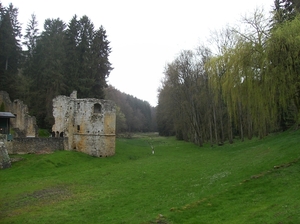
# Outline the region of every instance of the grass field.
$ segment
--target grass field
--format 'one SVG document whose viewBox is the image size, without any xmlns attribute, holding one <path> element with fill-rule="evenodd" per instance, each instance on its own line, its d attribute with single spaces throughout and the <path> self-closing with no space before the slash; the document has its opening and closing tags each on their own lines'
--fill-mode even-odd
<svg viewBox="0 0 300 224">
<path fill-rule="evenodd" d="M 52 154 L 38 155 L 18 155 L 12 157 L 22 157 L 23 160 L 13 163 L 12 169 L 0 170 L 0 223 L 73 223 L 142 223 L 146 224 L 155 223 L 231 223 L 300 223 L 300 131 L 290 131 L 285 133 L 275 134 L 263 140 L 254 140 L 225 145 L 212 148 L 208 146 L 200 148 L 190 143 L 153 135 L 140 135 L 130 139 L 117 139 L 116 150 L 116 155 L 108 158 L 95 158 L 78 152 L 58 151 Z M 152 154 L 149 142 L 154 146 L 155 154 Z"/>
</svg>

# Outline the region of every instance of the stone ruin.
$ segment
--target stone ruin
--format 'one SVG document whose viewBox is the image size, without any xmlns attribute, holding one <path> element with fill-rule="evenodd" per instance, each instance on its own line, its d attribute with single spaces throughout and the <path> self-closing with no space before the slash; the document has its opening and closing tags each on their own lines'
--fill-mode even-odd
<svg viewBox="0 0 300 224">
<path fill-rule="evenodd" d="M 36 123 L 36 119 L 34 116 L 30 116 L 28 113 L 28 109 L 27 105 L 23 103 L 24 102 L 18 99 L 17 99 L 12 102 L 10 98 L 8 93 L 4 91 L 0 91 L 0 105 L 3 103 L 5 107 L 5 111 L 8 111 L 12 113 L 17 117 L 15 118 L 10 120 L 11 126 L 11 127 L 14 131 L 14 137 L 37 137 L 38 133 L 38 128 Z"/>
<path fill-rule="evenodd" d="M 27 105 L 24 104 L 23 101 L 16 99 L 18 100 L 11 101 L 8 93 L 4 91 L 0 91 L 0 105 L 4 105 L 5 111 L 9 112 L 15 115 L 15 118 L 9 120 L 10 126 L 14 133 L 14 137 L 37 137 L 37 130 L 36 119 L 28 114 L 28 110 Z M 9 156 L 9 149 L 12 144 L 7 141 L 7 134 L 0 134 L 0 169 L 3 169 L 11 167 L 11 160 Z"/>
<path fill-rule="evenodd" d="M 5 169 L 11 167 L 11 162 L 10 158 L 8 154 L 8 152 L 4 143 L 5 141 L 6 136 L 0 134 L 0 169 Z"/>
<path fill-rule="evenodd" d="M 115 104 L 111 101 L 92 98 L 81 99 L 77 99 L 77 92 L 74 90 L 70 97 L 64 96 L 58 96 L 53 99 L 53 114 L 55 121 L 55 123 L 52 128 L 52 137 L 65 137 L 64 146 L 64 150 L 73 150 L 83 152 L 90 155 L 98 157 L 105 157 L 115 155 L 115 139 L 116 117 L 116 111 Z"/>
<path fill-rule="evenodd" d="M 14 114 L 16 118 L 11 119 L 11 127 L 14 131 L 14 138 L 8 142 L 5 135 L 0 135 L 0 169 L 11 167 L 11 161 L 8 154 L 49 153 L 58 150 L 73 150 L 82 152 L 97 157 L 105 157 L 115 155 L 115 142 L 116 112 L 115 104 L 111 101 L 91 98 L 83 99 L 77 99 L 77 91 L 73 92 L 70 97 L 64 96 L 57 96 L 53 101 L 53 114 L 55 122 L 52 128 L 52 138 L 38 138 L 38 129 L 35 117 L 28 116 L 28 108 L 22 101 L 18 100 L 11 102 L 8 93 L 0 90 L 0 106 L 3 102 L 6 111 L 9 111 Z"/>
</svg>

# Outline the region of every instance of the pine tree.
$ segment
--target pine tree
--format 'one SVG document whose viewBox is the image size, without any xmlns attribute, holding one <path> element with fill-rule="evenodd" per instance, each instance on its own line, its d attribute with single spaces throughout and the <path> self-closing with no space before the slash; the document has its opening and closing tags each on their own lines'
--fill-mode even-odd
<svg viewBox="0 0 300 224">
<path fill-rule="evenodd" d="M 79 42 L 79 35 L 80 27 L 78 19 L 77 21 L 77 17 L 75 14 L 69 23 L 65 33 L 66 37 L 66 61 L 65 65 L 66 87 L 67 94 L 71 93 L 74 90 L 79 90 L 80 84 L 81 84 L 79 80 L 80 71 L 79 56 L 78 48 Z"/>
<path fill-rule="evenodd" d="M 91 47 L 92 59 L 94 70 L 93 69 L 94 74 L 93 74 L 95 82 L 92 88 L 92 97 L 103 99 L 104 97 L 104 88 L 107 87 L 106 79 L 107 79 L 112 69 L 111 64 L 109 61 L 109 57 L 111 50 L 110 45 L 109 47 L 109 42 L 107 39 L 106 32 L 102 26 L 94 33 L 92 44 Z"/>
<path fill-rule="evenodd" d="M 8 8 L 1 8 L 0 29 L 0 78 L 1 82 L 0 85 L 0 89 L 4 90 L 10 93 L 11 97 L 16 97 L 16 91 L 15 87 L 16 77 L 20 63 L 21 57 L 21 49 L 19 39 L 21 36 L 21 29 L 17 19 L 18 13 L 18 9 L 14 8 L 11 3 Z"/>
<path fill-rule="evenodd" d="M 300 1 L 298 0 L 275 0 L 274 3 L 273 12 L 273 16 L 274 26 L 276 26 L 276 24 L 280 24 L 286 21 L 290 21 L 293 20 L 300 11 Z"/>
<path fill-rule="evenodd" d="M 38 24 L 37 20 L 36 19 L 36 15 L 34 14 L 31 15 L 31 20 L 28 22 L 26 30 L 26 35 L 25 33 L 24 40 L 25 40 L 23 43 L 27 48 L 26 52 L 25 50 L 26 57 L 32 58 L 36 47 L 36 43 L 39 35 Z"/>
<path fill-rule="evenodd" d="M 36 116 L 40 126 L 50 128 L 53 122 L 52 111 L 52 99 L 58 95 L 65 93 L 66 88 L 65 84 L 66 80 L 64 75 L 65 71 L 65 62 L 66 58 L 65 43 L 65 31 L 66 25 L 61 19 L 46 19 L 44 25 L 44 30 L 36 43 L 36 50 L 35 50 L 26 74 L 28 76 L 32 79 L 31 93 L 33 95 L 31 103 L 32 113 Z"/>
<path fill-rule="evenodd" d="M 83 16 L 78 22 L 79 25 L 78 42 L 77 50 L 79 70 L 78 80 L 80 84 L 78 87 L 78 96 L 82 98 L 92 97 L 91 94 L 93 85 L 95 84 L 95 78 L 93 75 L 93 70 L 94 68 L 93 63 L 91 46 L 92 46 L 94 31 L 94 26 L 93 24 L 87 16 Z"/>
</svg>

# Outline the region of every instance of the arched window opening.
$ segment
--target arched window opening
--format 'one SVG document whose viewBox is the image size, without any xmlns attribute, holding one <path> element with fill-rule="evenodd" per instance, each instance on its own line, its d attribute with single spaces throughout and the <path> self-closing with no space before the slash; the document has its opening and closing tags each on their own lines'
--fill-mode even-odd
<svg viewBox="0 0 300 224">
<path fill-rule="evenodd" d="M 101 108 L 102 110 L 101 104 L 97 104 L 99 103 L 95 104 L 94 105 L 94 113 L 101 113 Z"/>
</svg>

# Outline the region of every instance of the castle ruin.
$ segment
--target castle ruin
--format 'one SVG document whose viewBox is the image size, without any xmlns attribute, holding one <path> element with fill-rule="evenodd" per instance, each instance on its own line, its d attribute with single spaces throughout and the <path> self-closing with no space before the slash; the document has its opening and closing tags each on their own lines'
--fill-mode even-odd
<svg viewBox="0 0 300 224">
<path fill-rule="evenodd" d="M 6 111 L 10 112 L 16 116 L 15 118 L 11 120 L 11 126 L 15 133 L 15 137 L 37 137 L 38 133 L 37 131 L 38 129 L 36 122 L 36 118 L 34 116 L 30 116 L 28 112 L 28 108 L 26 104 L 24 104 L 22 100 L 17 99 L 12 102 L 10 98 L 8 93 L 4 91 L 0 91 L 0 106 L 2 103 L 5 107 L 5 111 Z"/>
<path fill-rule="evenodd" d="M 77 99 L 77 93 L 75 90 L 69 97 L 60 95 L 53 99 L 53 114 L 55 121 L 55 123 L 52 128 L 52 137 L 64 137 L 64 150 L 73 150 L 83 152 L 90 155 L 98 157 L 105 157 L 115 155 L 115 137 L 116 115 L 116 111 L 115 104 L 111 101 L 92 98 L 82 99 Z"/>
</svg>

